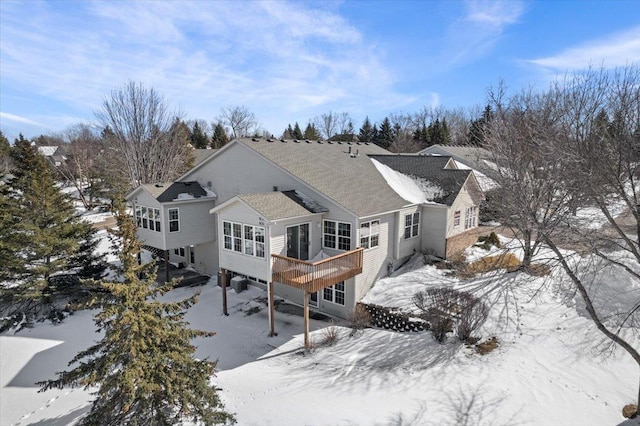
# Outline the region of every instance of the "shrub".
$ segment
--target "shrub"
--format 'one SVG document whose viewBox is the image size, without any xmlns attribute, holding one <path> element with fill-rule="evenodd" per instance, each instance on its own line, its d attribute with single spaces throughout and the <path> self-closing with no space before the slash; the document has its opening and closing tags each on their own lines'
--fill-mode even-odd
<svg viewBox="0 0 640 426">
<path fill-rule="evenodd" d="M 517 270 L 520 266 L 520 261 L 513 253 L 504 253 L 496 256 L 490 256 L 484 257 L 467 265 L 466 270 L 467 273 L 475 274 L 479 274 L 501 269 L 505 269 L 511 272 Z"/>
<path fill-rule="evenodd" d="M 363 329 L 371 326 L 372 320 L 371 315 L 363 304 L 357 303 L 354 311 L 350 314 L 349 318 L 349 325 L 352 330 L 352 334 Z"/>
<path fill-rule="evenodd" d="M 464 303 L 461 307 L 457 327 L 457 332 L 458 338 L 462 341 L 466 341 L 472 337 L 472 333 L 477 330 L 480 326 L 486 322 L 488 316 L 489 310 L 488 306 L 478 298 L 468 293 L 461 293 L 465 296 L 462 298 Z"/>
<path fill-rule="evenodd" d="M 630 419 L 633 419 L 637 417 L 638 413 L 638 406 L 635 404 L 628 404 L 623 407 L 622 412 L 623 417 Z"/>
<path fill-rule="evenodd" d="M 446 287 L 440 287 L 430 289 L 414 294 L 413 299 L 414 305 L 422 312 L 421 318 L 428 322 L 435 339 L 441 343 L 445 342 L 447 333 L 452 332 L 455 324 L 459 339 L 464 341 L 470 338 L 472 333 L 486 321 L 489 310 L 487 305 L 479 299 L 471 294 Z"/>
<path fill-rule="evenodd" d="M 338 329 L 332 322 L 331 325 L 321 330 L 321 337 L 319 343 L 320 346 L 331 346 L 338 341 L 339 336 L 338 335 Z"/>
<path fill-rule="evenodd" d="M 481 355 L 485 355 L 491 352 L 499 346 L 499 342 L 497 338 L 494 336 L 484 342 L 476 344 L 476 351 Z"/>
<path fill-rule="evenodd" d="M 477 242 L 476 246 L 483 248 L 485 250 L 489 250 L 493 246 L 500 248 L 501 246 L 500 240 L 495 232 L 491 232 L 488 236 L 479 236 Z"/>
</svg>

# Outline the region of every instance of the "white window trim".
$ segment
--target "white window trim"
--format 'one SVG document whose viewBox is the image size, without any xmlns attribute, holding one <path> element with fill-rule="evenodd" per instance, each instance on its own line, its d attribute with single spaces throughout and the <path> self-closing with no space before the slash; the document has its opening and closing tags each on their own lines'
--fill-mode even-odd
<svg viewBox="0 0 640 426">
<path fill-rule="evenodd" d="M 380 220 L 378 219 L 362 222 L 360 224 L 359 247 L 363 247 L 363 238 L 367 238 L 367 246 L 363 248 L 367 250 L 379 247 L 380 243 Z M 375 245 L 372 245 L 371 242 L 373 236 L 377 236 L 377 241 Z M 372 232 L 374 223 L 377 223 L 377 227 L 375 231 L 376 232 Z M 366 235 L 363 235 L 363 229 L 368 230 Z M 368 224 L 368 226 L 364 227 L 365 224 Z"/>
<path fill-rule="evenodd" d="M 322 226 L 322 244 L 323 248 L 342 251 L 347 251 L 351 250 L 353 233 L 352 230 L 352 224 L 349 222 L 335 221 L 337 220 L 324 219 Z M 338 247 L 341 245 L 339 244 L 340 238 L 347 238 L 339 235 L 339 224 L 348 225 L 349 229 L 349 238 L 348 236 L 349 244 L 349 248 L 345 250 Z M 327 222 L 331 222 L 335 224 L 335 234 L 327 234 L 325 231 L 325 225 Z M 333 247 L 325 245 L 325 235 L 334 235 L 335 246 Z"/>
<path fill-rule="evenodd" d="M 222 220 L 222 233 L 223 237 L 222 242 L 222 248 L 227 251 L 244 255 L 250 257 L 261 259 L 266 259 L 266 228 L 262 226 L 239 223 L 227 220 Z M 234 233 L 234 225 L 240 226 L 240 235 L 236 236 Z M 245 233 L 248 228 L 251 228 L 251 239 L 245 239 L 246 234 Z M 225 223 L 230 224 L 230 234 L 225 234 Z M 231 239 L 231 248 L 227 248 L 225 238 L 228 237 Z M 236 238 L 240 240 L 239 251 L 235 249 L 235 242 Z M 257 241 L 258 231 L 261 230 L 262 241 Z M 258 255 L 258 248 L 261 248 L 262 256 Z M 251 253 L 247 253 L 246 250 L 249 246 L 251 249 Z M 251 243 L 251 246 L 247 245 L 247 241 Z"/>
<path fill-rule="evenodd" d="M 134 216 L 135 222 L 138 228 L 160 233 L 162 228 L 160 216 L 160 209 L 136 204 L 134 212 Z"/>
<path fill-rule="evenodd" d="M 461 210 L 456 210 L 455 212 L 454 210 L 453 221 L 453 227 L 457 227 L 460 226 L 461 222 Z M 457 218 L 456 216 L 457 214 Z M 457 219 L 457 223 L 456 221 Z"/>
<path fill-rule="evenodd" d="M 405 214 L 404 218 L 403 229 L 403 239 L 407 240 L 419 237 L 420 233 L 420 213 L 421 212 L 417 211 L 409 214 Z M 409 225 L 406 224 L 407 217 L 411 217 L 411 224 Z M 406 235 L 407 228 L 410 228 L 410 235 L 408 238 Z M 417 224 L 417 230 L 415 234 L 413 233 L 413 229 Z M 414 217 L 417 213 L 417 222 L 414 222 Z"/>
<path fill-rule="evenodd" d="M 346 285 L 344 281 L 342 281 L 331 286 L 327 287 L 322 290 L 322 300 L 328 302 L 341 306 L 346 306 Z M 336 301 L 336 293 L 342 293 L 342 298 L 343 302 L 341 303 Z M 335 286 L 339 284 L 342 284 L 343 290 L 337 290 Z M 331 297 L 329 300 L 326 296 L 326 292 L 328 289 L 331 293 Z"/>
<path fill-rule="evenodd" d="M 477 206 L 470 206 L 465 209 L 465 230 L 470 229 L 476 226 L 477 224 L 477 210 L 478 210 Z"/>
<path fill-rule="evenodd" d="M 167 212 L 168 224 L 167 230 L 168 229 L 170 233 L 175 233 L 180 232 L 180 217 L 179 208 L 175 207 L 176 208 L 169 208 Z M 177 222 L 177 230 L 172 231 L 171 228 L 171 223 L 173 222 Z M 172 210 L 177 212 L 177 219 L 171 219 L 171 214 Z"/>
</svg>

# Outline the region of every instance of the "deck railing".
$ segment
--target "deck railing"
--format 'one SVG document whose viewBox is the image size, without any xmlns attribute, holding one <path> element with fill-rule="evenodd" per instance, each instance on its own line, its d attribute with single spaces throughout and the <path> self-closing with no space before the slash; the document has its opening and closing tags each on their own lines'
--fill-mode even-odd
<svg viewBox="0 0 640 426">
<path fill-rule="evenodd" d="M 358 275 L 362 272 L 363 260 L 363 248 L 357 248 L 357 249 L 324 259 L 313 262 L 272 254 L 273 261 L 272 272 L 272 280 L 301 289 L 305 290 L 310 293 L 316 292 L 322 289 Z"/>
</svg>

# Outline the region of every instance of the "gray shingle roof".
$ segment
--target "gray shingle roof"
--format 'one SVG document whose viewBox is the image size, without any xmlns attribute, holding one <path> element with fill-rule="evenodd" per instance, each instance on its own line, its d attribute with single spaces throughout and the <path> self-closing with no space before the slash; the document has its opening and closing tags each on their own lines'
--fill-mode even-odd
<svg viewBox="0 0 640 426">
<path fill-rule="evenodd" d="M 193 151 L 194 159 L 194 163 L 193 165 L 195 166 L 199 164 L 215 153 L 218 149 L 194 149 Z"/>
<path fill-rule="evenodd" d="M 237 143 L 242 143 L 306 183 L 338 204 L 360 217 L 368 216 L 398 209 L 410 204 L 402 199 L 387 183 L 368 157 L 369 154 L 389 154 L 389 152 L 371 143 L 312 141 L 277 140 L 253 139 L 237 139 Z"/>
<path fill-rule="evenodd" d="M 442 189 L 442 194 L 431 201 L 451 206 L 452 205 L 469 176 L 473 172 L 470 170 L 444 169 L 444 167 L 451 157 L 437 156 L 407 155 L 370 155 L 370 157 L 403 174 L 420 178 L 428 181 L 436 185 Z"/>
<path fill-rule="evenodd" d="M 486 170 L 488 167 L 484 160 L 492 161 L 492 156 L 491 152 L 483 148 L 470 146 L 450 145 L 441 145 L 437 144 L 419 152 L 423 155 L 429 155 L 432 150 L 445 152 L 462 162 L 468 166 L 480 171 Z"/>
<path fill-rule="evenodd" d="M 316 213 L 306 208 L 304 204 L 298 202 L 291 197 L 282 192 L 272 192 L 252 194 L 241 194 L 236 196 L 268 220 L 272 221 L 282 219 L 304 216 Z"/>
<path fill-rule="evenodd" d="M 176 182 L 160 184 L 147 184 L 143 185 L 144 189 L 160 202 L 168 202 L 185 199 L 209 197 L 211 196 L 197 181 L 193 181 L 189 182 Z"/>
</svg>

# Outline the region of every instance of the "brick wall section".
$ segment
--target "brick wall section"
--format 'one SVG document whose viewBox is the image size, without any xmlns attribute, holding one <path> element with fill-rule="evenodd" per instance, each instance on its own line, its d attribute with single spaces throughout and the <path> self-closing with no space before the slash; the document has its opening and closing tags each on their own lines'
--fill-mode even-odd
<svg viewBox="0 0 640 426">
<path fill-rule="evenodd" d="M 450 259 L 455 256 L 462 253 L 465 249 L 476 243 L 478 236 L 483 232 L 477 232 L 482 228 L 475 228 L 447 239 L 446 244 L 446 253 L 445 255 L 446 259 Z M 482 229 L 482 231 L 486 231 L 486 229 Z"/>
</svg>

